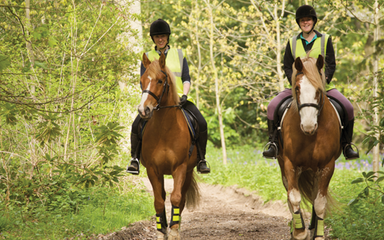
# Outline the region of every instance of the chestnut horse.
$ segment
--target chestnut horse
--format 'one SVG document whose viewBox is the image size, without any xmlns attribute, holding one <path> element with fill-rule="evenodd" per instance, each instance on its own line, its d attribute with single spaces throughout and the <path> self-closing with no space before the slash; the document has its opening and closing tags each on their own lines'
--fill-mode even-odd
<svg viewBox="0 0 384 240">
<path fill-rule="evenodd" d="M 291 233 L 292 239 L 306 239 L 309 233 L 305 226 L 300 205 L 302 197 L 312 204 L 312 216 L 309 228 L 314 240 L 324 239 L 324 218 L 327 210 L 334 199 L 329 195 L 328 188 L 330 181 L 334 171 L 336 159 L 340 156 L 341 152 L 340 140 L 341 128 L 335 111 L 326 95 L 325 88 L 325 80 L 323 68 L 324 62 L 323 56 L 319 55 L 318 59 L 312 58 L 307 56 L 306 58 L 297 58 L 293 64 L 292 85 L 292 89 L 293 101 L 285 116 L 281 129 L 280 153 L 278 157 L 278 161 L 281 169 L 283 183 L 287 191 L 288 205 L 293 217 L 291 224 Z"/>
<path fill-rule="evenodd" d="M 142 163 L 146 168 L 148 177 L 152 186 L 155 200 L 154 204 L 156 212 L 157 231 L 158 239 L 180 239 L 179 229 L 180 227 L 180 217 L 186 203 L 188 207 L 193 207 L 198 204 L 200 197 L 199 189 L 195 179 L 193 170 L 196 165 L 197 159 L 197 150 L 195 146 L 191 154 L 189 152 L 192 142 L 187 124 L 179 104 L 179 98 L 177 94 L 175 78 L 173 73 L 167 67 L 165 61 L 165 55 L 161 54 L 159 60 L 150 61 L 144 53 L 142 62 L 146 69 L 140 80 L 143 91 L 141 101 L 138 107 L 139 114 L 142 119 L 147 120 L 142 139 L 142 146 L 141 157 Z M 164 175 L 172 175 L 174 182 L 174 187 L 170 197 L 172 208 L 169 234 L 168 234 L 165 206 L 166 193 L 164 187 Z"/>
</svg>

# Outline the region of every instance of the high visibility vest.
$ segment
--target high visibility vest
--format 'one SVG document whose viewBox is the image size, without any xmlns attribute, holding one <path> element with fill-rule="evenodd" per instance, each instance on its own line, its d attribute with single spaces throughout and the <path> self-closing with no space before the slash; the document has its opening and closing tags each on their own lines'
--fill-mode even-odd
<svg viewBox="0 0 384 240">
<path fill-rule="evenodd" d="M 325 34 L 323 34 L 321 38 L 316 38 L 313 45 L 309 56 L 317 59 L 320 54 L 325 58 L 326 50 L 326 44 L 328 41 L 329 35 Z M 297 36 L 294 36 L 290 41 L 290 45 L 293 58 L 295 59 L 298 57 L 305 57 L 307 53 L 306 52 L 302 43 L 302 42 L 301 38 L 297 38 Z"/>
<path fill-rule="evenodd" d="M 185 54 L 185 50 L 172 48 L 168 50 L 166 58 L 166 65 L 170 70 L 175 75 L 176 79 L 177 92 L 180 97 L 183 95 L 183 83 L 181 79 L 183 66 L 183 59 Z M 146 53 L 149 60 L 152 61 L 156 59 L 157 60 L 158 60 L 160 56 L 156 50 L 152 50 L 152 51 Z"/>
<path fill-rule="evenodd" d="M 323 34 L 321 38 L 319 38 L 315 39 L 314 43 L 311 49 L 309 56 L 317 59 L 320 54 L 324 57 L 325 61 L 326 49 L 329 36 L 328 34 Z M 298 57 L 305 57 L 307 53 L 306 52 L 302 43 L 302 42 L 301 38 L 297 38 L 297 36 L 294 36 L 290 41 L 290 45 L 293 58 L 295 59 Z M 326 90 L 328 90 L 336 87 L 332 81 L 330 84 L 326 84 Z M 325 68 L 326 63 L 324 60 L 324 70 Z"/>
</svg>

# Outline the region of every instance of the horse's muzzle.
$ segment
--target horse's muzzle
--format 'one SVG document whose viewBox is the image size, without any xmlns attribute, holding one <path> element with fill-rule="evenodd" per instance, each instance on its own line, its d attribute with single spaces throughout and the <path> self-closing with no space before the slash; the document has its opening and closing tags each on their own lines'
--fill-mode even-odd
<svg viewBox="0 0 384 240">
<path fill-rule="evenodd" d="M 309 127 L 307 126 L 302 125 L 304 124 L 300 124 L 300 127 L 304 134 L 307 135 L 311 135 L 315 134 L 318 128 L 318 124 L 316 123 L 315 122 L 314 126 Z"/>
<path fill-rule="evenodd" d="M 143 110 L 142 112 L 139 106 L 138 111 L 141 118 L 146 120 L 150 119 L 153 115 L 153 108 L 152 108 L 148 106 L 146 106 Z"/>
</svg>

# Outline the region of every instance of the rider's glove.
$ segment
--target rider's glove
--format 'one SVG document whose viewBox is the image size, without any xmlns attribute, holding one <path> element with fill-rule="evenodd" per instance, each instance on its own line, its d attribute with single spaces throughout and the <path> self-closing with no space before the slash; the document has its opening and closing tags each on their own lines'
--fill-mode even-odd
<svg viewBox="0 0 384 240">
<path fill-rule="evenodd" d="M 187 95 L 184 94 L 184 96 L 183 94 L 181 98 L 180 96 L 180 105 L 183 106 L 187 101 Z"/>
</svg>

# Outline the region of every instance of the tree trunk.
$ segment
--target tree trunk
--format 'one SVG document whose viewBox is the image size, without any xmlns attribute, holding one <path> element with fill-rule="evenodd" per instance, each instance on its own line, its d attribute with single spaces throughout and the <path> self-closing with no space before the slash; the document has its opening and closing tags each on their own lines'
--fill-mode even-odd
<svg viewBox="0 0 384 240">
<path fill-rule="evenodd" d="M 376 53 L 374 58 L 373 65 L 373 90 L 374 88 L 373 94 L 374 99 L 377 99 L 378 95 L 378 65 L 379 61 L 378 56 Z M 379 32 L 380 28 L 379 21 L 379 9 L 378 0 L 375 1 L 374 11 L 375 9 L 374 20 L 375 27 L 374 34 L 374 42 L 377 42 L 379 39 Z M 373 148 L 373 171 L 376 172 L 378 178 L 379 165 L 380 161 L 379 149 L 380 151 L 380 143 Z M 379 118 L 380 120 L 379 112 L 377 107 L 374 107 L 374 117 L 375 125 L 379 126 Z M 376 134 L 376 138 L 379 139 L 380 135 L 378 131 Z M 374 45 L 374 52 L 376 52 L 376 45 Z"/>
<path fill-rule="evenodd" d="M 225 142 L 224 128 L 222 116 L 222 111 L 220 102 L 219 81 L 217 72 L 214 60 L 213 51 L 214 36 L 213 33 L 213 18 L 212 9 L 209 2 L 206 1 L 207 6 L 209 10 L 210 24 L 210 58 L 212 66 L 212 70 L 214 74 L 215 82 L 215 87 L 216 105 L 218 113 L 219 123 L 221 142 L 222 146 L 223 160 L 223 164 L 227 164 L 227 158 Z"/>
</svg>

